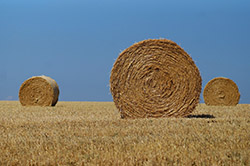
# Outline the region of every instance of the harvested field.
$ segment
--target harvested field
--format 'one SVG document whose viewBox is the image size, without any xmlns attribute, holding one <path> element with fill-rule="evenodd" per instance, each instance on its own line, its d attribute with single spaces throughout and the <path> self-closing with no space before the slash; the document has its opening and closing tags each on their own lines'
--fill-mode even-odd
<svg viewBox="0 0 250 166">
<path fill-rule="evenodd" d="M 173 118 L 127 119 L 121 119 L 120 114 L 112 102 L 60 102 L 54 107 L 22 107 L 18 101 L 0 101 L 0 165 L 91 165 L 249 165 L 250 147 L 250 104 L 239 104 L 233 107 L 219 106 L 207 106 L 204 104 L 199 104 L 195 111 L 187 118 Z"/>
</svg>

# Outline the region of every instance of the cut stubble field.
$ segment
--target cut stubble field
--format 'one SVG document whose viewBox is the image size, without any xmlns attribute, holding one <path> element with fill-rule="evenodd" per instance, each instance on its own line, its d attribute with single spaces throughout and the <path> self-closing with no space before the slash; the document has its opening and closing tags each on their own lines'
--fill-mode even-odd
<svg viewBox="0 0 250 166">
<path fill-rule="evenodd" d="M 138 119 L 121 119 L 118 111 L 112 102 L 60 102 L 54 107 L 24 107 L 17 101 L 0 101 L 0 165 L 249 165 L 250 147 L 250 104 L 240 104 L 234 107 L 212 106 L 207 106 L 204 104 L 199 104 L 195 111 L 189 117 L 183 118 L 160 118 Z"/>
</svg>

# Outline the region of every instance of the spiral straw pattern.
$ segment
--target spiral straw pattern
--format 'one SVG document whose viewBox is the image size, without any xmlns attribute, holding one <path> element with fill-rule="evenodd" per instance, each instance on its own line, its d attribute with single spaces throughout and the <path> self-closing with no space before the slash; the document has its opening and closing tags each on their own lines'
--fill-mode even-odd
<svg viewBox="0 0 250 166">
<path fill-rule="evenodd" d="M 55 106 L 58 100 L 59 92 L 59 88 L 56 82 L 56 81 L 49 77 L 45 76 L 34 76 L 23 82 L 23 83 L 20 88 L 19 93 L 19 99 L 20 103 L 24 106 Z"/>
<path fill-rule="evenodd" d="M 209 81 L 205 87 L 203 92 L 203 96 L 205 103 L 205 104 L 213 106 L 234 106 L 238 104 L 240 98 L 240 94 L 237 86 L 234 81 L 233 81 L 230 79 L 222 77 L 218 77 Z"/>
<path fill-rule="evenodd" d="M 136 118 L 159 117 L 182 117 L 191 113 L 199 102 L 202 80 L 198 69 L 190 56 L 179 46 L 175 42 L 165 39 L 149 39 L 137 43 L 124 50 L 117 59 L 112 69 L 110 79 L 110 88 L 114 102 L 121 114 L 121 118 Z"/>
</svg>

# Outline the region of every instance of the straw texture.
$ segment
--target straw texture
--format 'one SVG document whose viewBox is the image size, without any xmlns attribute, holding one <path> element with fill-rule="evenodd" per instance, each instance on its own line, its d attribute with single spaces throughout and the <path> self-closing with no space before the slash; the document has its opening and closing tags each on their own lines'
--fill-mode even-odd
<svg viewBox="0 0 250 166">
<path fill-rule="evenodd" d="M 110 88 L 114 102 L 120 113 L 122 118 L 136 118 L 159 117 L 182 117 L 191 113 L 199 102 L 199 98 L 201 90 L 201 77 L 198 69 L 190 56 L 179 46 L 175 42 L 165 39 L 149 39 L 137 43 L 124 50 L 117 59 L 112 69 L 110 79 Z"/>
<path fill-rule="evenodd" d="M 56 81 L 49 77 L 45 76 L 34 76 L 25 81 L 21 86 L 19 92 L 19 99 L 20 103 L 24 106 L 55 106 L 58 100 L 59 92 L 59 88 L 56 82 Z"/>
<path fill-rule="evenodd" d="M 240 98 L 240 94 L 237 85 L 230 79 L 222 77 L 218 77 L 213 79 L 208 82 L 204 89 L 203 96 L 205 103 L 205 104 L 209 105 L 218 106 L 234 106 L 238 104 Z"/>
</svg>

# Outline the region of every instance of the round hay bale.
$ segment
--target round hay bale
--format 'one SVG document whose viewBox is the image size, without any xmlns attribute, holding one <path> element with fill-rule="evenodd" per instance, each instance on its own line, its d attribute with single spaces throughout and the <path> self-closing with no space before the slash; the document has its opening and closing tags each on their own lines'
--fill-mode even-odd
<svg viewBox="0 0 250 166">
<path fill-rule="evenodd" d="M 234 106 L 238 104 L 240 98 L 240 94 L 237 85 L 230 79 L 222 77 L 218 77 L 209 81 L 205 87 L 203 92 L 203 96 L 205 103 L 205 104 L 209 105 L 218 106 Z"/>
<path fill-rule="evenodd" d="M 59 92 L 59 88 L 56 82 L 56 81 L 49 77 L 45 76 L 34 76 L 23 82 L 23 83 L 20 88 L 19 93 L 19 99 L 20 103 L 24 106 L 55 106 L 58 100 Z"/>
<path fill-rule="evenodd" d="M 110 90 L 112 94 L 114 102 L 120 113 L 122 118 L 136 118 L 159 117 L 182 117 L 191 113 L 199 102 L 199 99 L 201 91 L 201 84 L 202 80 L 199 71 L 191 57 L 179 46 L 175 42 L 165 39 L 149 39 L 136 43 L 123 51 L 117 59 L 112 69 L 110 79 Z"/>
</svg>

